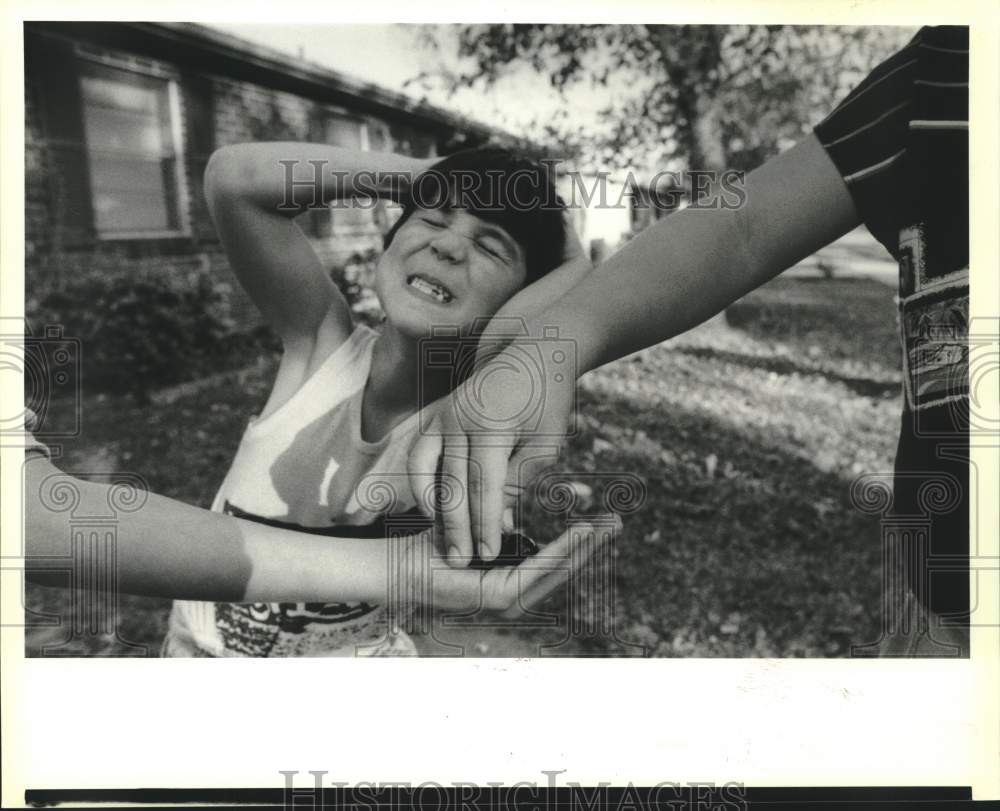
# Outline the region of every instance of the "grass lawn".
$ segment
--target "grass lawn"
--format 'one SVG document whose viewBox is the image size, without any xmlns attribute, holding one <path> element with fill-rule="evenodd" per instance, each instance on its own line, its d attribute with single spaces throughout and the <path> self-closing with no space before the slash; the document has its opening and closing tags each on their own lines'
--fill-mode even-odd
<svg viewBox="0 0 1000 811">
<path fill-rule="evenodd" d="M 723 656 L 842 656 L 854 645 L 876 640 L 879 620 L 880 553 L 878 520 L 851 508 L 850 485 L 859 474 L 891 471 L 899 416 L 899 361 L 892 288 L 870 279 L 781 277 L 738 302 L 723 316 L 684 336 L 592 372 L 581 381 L 577 430 L 559 467 L 569 479 L 592 485 L 598 503 L 608 474 L 626 471 L 640 476 L 647 490 L 643 507 L 628 516 L 613 557 L 590 573 L 592 586 L 568 608 L 564 594 L 550 599 L 543 608 L 555 615 L 555 624 L 496 628 L 449 628 L 447 641 L 463 645 L 470 655 L 531 655 L 545 644 L 548 653 L 586 655 Z M 125 470 L 141 471 L 150 489 L 203 507 L 209 504 L 235 450 L 248 417 L 263 404 L 275 358 L 264 358 L 256 368 L 177 391 L 171 401 L 140 407 L 124 399 L 85 396 L 82 436 L 65 444 L 60 466 L 78 475 Z M 155 654 L 164 632 L 169 601 L 121 596 L 117 634 L 87 634 L 76 644 L 97 655 Z M 25 638 L 29 656 L 66 639 L 69 629 L 43 617 L 67 616 L 68 592 L 29 585 L 25 604 L 35 616 Z M 563 519 L 529 503 L 525 509 L 525 528 L 537 539 L 555 537 Z M 596 627 L 593 633 L 570 633 L 573 623 Z M 424 650 L 439 650 L 432 638 L 423 637 Z"/>
</svg>

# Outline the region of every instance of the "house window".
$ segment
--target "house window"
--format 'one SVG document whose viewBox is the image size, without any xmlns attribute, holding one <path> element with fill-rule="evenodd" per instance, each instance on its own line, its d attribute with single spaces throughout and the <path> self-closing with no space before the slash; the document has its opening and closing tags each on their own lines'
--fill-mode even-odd
<svg viewBox="0 0 1000 811">
<path fill-rule="evenodd" d="M 351 236 L 370 236 L 376 232 L 375 210 L 368 201 L 352 206 L 340 204 L 315 212 L 313 224 L 313 234 L 320 238 Z M 368 129 L 364 121 L 343 115 L 327 114 L 322 118 L 320 131 L 323 142 L 335 146 L 361 151 L 369 150 Z"/>
<path fill-rule="evenodd" d="M 343 116 L 331 115 L 324 119 L 324 141 L 331 145 L 361 150 L 367 150 L 367 134 L 364 122 Z"/>
<path fill-rule="evenodd" d="M 182 186 L 177 86 L 172 80 L 84 60 L 81 75 L 84 127 L 95 229 L 104 238 L 160 236 L 183 233 L 186 229 L 182 209 Z"/>
</svg>

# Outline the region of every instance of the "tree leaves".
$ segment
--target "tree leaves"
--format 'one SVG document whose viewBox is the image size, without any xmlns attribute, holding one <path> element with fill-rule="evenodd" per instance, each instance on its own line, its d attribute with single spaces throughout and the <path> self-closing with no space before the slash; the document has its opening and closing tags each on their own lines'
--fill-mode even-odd
<svg viewBox="0 0 1000 811">
<path fill-rule="evenodd" d="M 580 120 L 569 114 L 531 123 L 524 135 L 575 151 L 568 155 L 610 169 L 662 167 L 669 159 L 679 159 L 696 169 L 752 169 L 804 134 L 879 62 L 903 45 L 913 32 L 908 29 L 835 26 L 475 24 L 457 26 L 456 55 L 463 65 L 458 71 L 441 65 L 437 76 L 451 89 L 478 86 L 488 89 L 520 67 L 527 66 L 544 77 L 566 103 L 568 89 L 585 85 L 612 95 L 600 115 L 606 130 L 589 137 L 580 133 Z M 431 43 L 440 52 L 447 37 L 442 26 L 422 30 L 420 43 Z"/>
</svg>

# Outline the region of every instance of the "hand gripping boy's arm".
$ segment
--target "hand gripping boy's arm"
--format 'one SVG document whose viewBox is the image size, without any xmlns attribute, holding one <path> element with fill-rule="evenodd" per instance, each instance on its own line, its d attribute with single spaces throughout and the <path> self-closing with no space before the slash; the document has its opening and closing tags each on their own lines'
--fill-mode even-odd
<svg viewBox="0 0 1000 811">
<path fill-rule="evenodd" d="M 485 572 L 449 569 L 435 553 L 427 533 L 382 540 L 326 537 L 269 526 L 201 509 L 150 492 L 136 509 L 121 513 L 115 523 L 114 556 L 103 555 L 97 544 L 83 543 L 71 548 L 73 530 L 72 514 L 101 515 L 107 511 L 110 485 L 81 480 L 58 471 L 44 455 L 32 450 L 25 461 L 25 520 L 26 577 L 43 585 L 67 586 L 66 566 L 79 566 L 77 573 L 94 572 L 110 562 L 115 568 L 96 577 L 95 587 L 142 595 L 230 602 L 298 602 L 361 601 L 385 605 L 390 596 L 441 608 L 471 610 L 481 606 L 495 611 L 529 607 L 567 579 L 610 536 L 607 527 L 600 532 L 589 526 L 577 526 L 544 549 L 544 554 L 516 567 Z M 75 502 L 72 510 L 63 509 L 67 495 Z"/>
<path fill-rule="evenodd" d="M 710 318 L 732 302 L 858 225 L 859 217 L 843 179 L 814 135 L 746 176 L 744 204 L 739 209 L 683 209 L 647 229 L 585 277 L 555 303 L 527 321 L 529 337 L 518 339 L 536 345 L 545 328 L 558 328 L 560 337 L 574 342 L 578 364 L 576 375 L 678 334 Z M 478 370 L 440 409 L 441 435 L 421 437 L 411 453 L 410 468 L 412 475 L 425 477 L 441 451 L 449 462 L 448 473 L 467 489 L 466 509 L 448 510 L 443 516 L 447 544 L 458 547 L 457 560 L 468 560 L 474 548 L 488 561 L 499 547 L 502 512 L 540 470 L 556 461 L 574 400 L 575 377 L 546 369 L 544 390 L 538 392 L 533 381 L 509 372 L 519 365 L 503 353 Z M 467 433 L 461 410 L 469 401 L 478 403 L 477 425 L 492 427 Z M 509 415 L 530 415 L 529 423 Z"/>
<path fill-rule="evenodd" d="M 210 211 L 234 273 L 266 319 L 283 341 L 286 352 L 311 349 L 321 328 L 331 333 L 326 340 L 338 345 L 350 334 L 351 324 L 349 308 L 294 218 L 305 210 L 350 197 L 392 197 L 392 183 L 377 184 L 375 180 L 392 175 L 404 179 L 425 169 L 428 161 L 393 154 L 366 152 L 318 144 L 268 142 L 239 144 L 223 147 L 213 154 L 205 171 L 205 192 Z"/>
</svg>

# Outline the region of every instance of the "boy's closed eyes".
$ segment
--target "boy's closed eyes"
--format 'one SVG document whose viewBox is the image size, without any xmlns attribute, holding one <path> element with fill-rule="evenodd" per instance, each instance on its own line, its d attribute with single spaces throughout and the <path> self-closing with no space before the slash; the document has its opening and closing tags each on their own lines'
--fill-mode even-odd
<svg viewBox="0 0 1000 811">
<path fill-rule="evenodd" d="M 473 233 L 467 237 L 479 251 L 494 260 L 507 266 L 513 266 L 521 257 L 518 245 L 503 229 L 476 218 L 476 222 L 473 228 Z M 416 219 L 432 229 L 441 230 L 451 227 L 454 217 L 453 209 L 443 211 L 429 211 Z"/>
</svg>

